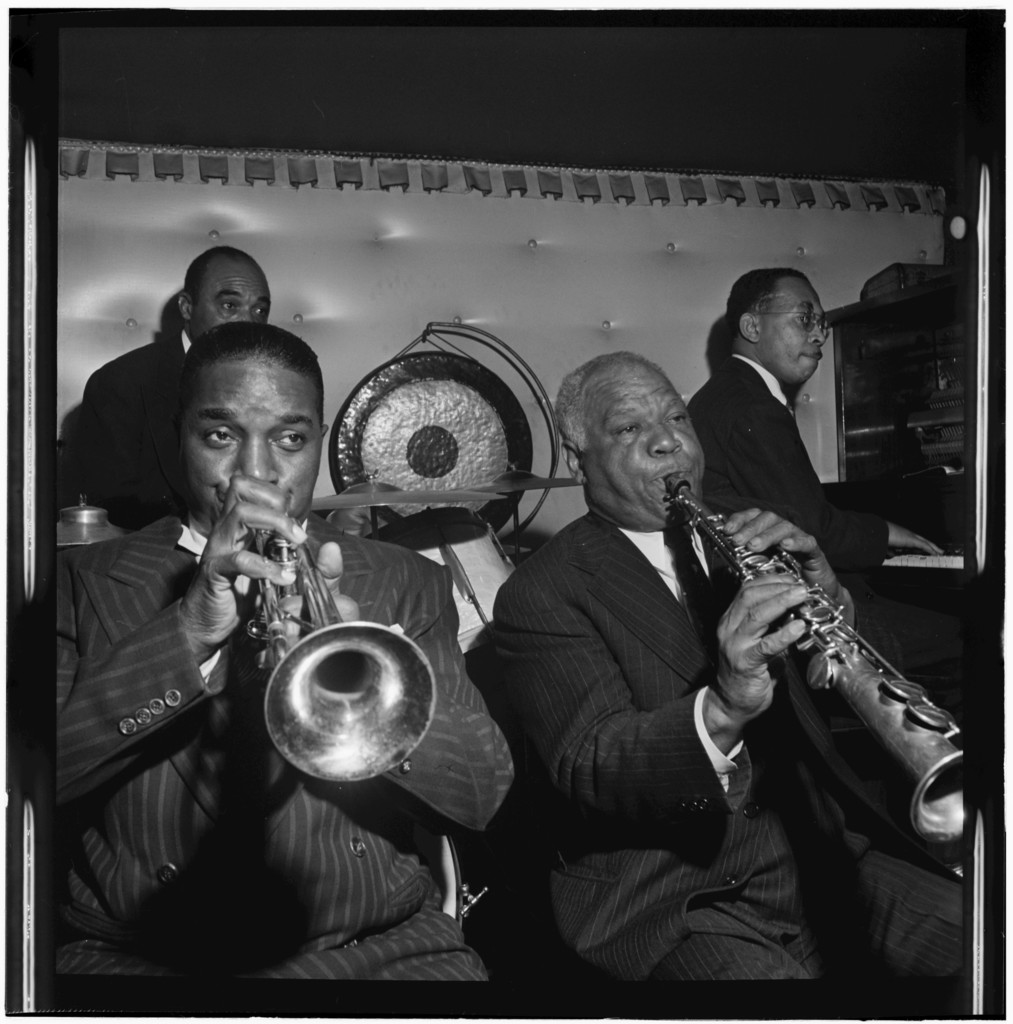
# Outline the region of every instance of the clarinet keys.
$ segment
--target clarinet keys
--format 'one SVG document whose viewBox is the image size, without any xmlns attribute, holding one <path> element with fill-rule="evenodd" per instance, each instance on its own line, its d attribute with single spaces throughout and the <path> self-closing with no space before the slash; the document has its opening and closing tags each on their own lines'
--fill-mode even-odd
<svg viewBox="0 0 1013 1024">
<path fill-rule="evenodd" d="M 819 586 L 807 586 L 807 599 L 790 613 L 806 623 L 806 631 L 794 646 L 808 655 L 806 670 L 809 685 L 815 689 L 835 688 L 881 744 L 896 760 L 915 786 L 910 806 L 910 821 L 916 833 L 929 842 L 956 842 L 962 834 L 964 818 L 961 750 L 956 744 L 960 736 L 959 726 L 949 713 L 931 703 L 923 687 L 908 681 L 844 620 L 843 609 Z M 724 532 L 725 517 L 711 513 L 691 492 L 690 484 L 674 475 L 666 480 L 670 505 L 698 529 L 743 581 L 766 575 L 787 573 L 800 583 L 805 583 L 800 563 L 784 550 L 760 555 L 738 546 Z"/>
</svg>

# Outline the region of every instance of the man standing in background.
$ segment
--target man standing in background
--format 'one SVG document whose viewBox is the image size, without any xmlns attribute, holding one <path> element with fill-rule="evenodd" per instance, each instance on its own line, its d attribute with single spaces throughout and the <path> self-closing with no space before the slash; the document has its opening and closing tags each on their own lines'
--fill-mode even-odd
<svg viewBox="0 0 1013 1024">
<path fill-rule="evenodd" d="M 252 257 L 238 249 L 222 246 L 206 250 L 189 265 L 177 303 L 184 325 L 180 336 L 172 335 L 119 356 L 95 371 L 87 382 L 76 426 L 65 458 L 70 496 L 84 495 L 88 503 L 106 509 L 113 524 L 136 530 L 168 514 L 179 514 L 185 507 L 186 498 L 178 456 L 178 432 L 175 420 L 178 397 L 178 380 L 185 354 L 192 341 L 217 324 L 241 321 L 267 323 L 270 311 L 270 291 L 264 273 Z"/>
</svg>

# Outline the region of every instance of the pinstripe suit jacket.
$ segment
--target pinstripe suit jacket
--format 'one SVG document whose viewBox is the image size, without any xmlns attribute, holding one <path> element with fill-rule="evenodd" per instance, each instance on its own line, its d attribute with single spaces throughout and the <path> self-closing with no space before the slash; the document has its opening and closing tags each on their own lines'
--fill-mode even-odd
<svg viewBox="0 0 1013 1024">
<path fill-rule="evenodd" d="M 344 560 L 342 591 L 358 600 L 363 619 L 399 626 L 423 648 L 437 675 L 437 708 L 432 726 L 410 758 L 410 766 L 361 783 L 333 784 L 308 778 L 258 747 L 273 775 L 261 793 L 250 793 L 258 756 L 230 748 L 228 723 L 244 706 L 237 696 L 257 689 L 235 684 L 227 646 L 206 684 L 180 629 L 179 601 L 195 571 L 195 556 L 175 547 L 181 522 L 170 517 L 124 539 L 62 552 L 58 561 L 58 796 L 75 844 L 66 918 L 90 940 L 65 946 L 58 970 L 102 973 L 210 970 L 307 977 L 483 977 L 481 962 L 465 945 L 457 923 L 440 911 L 432 879 L 412 847 L 412 818 L 445 830 L 454 823 L 473 829 L 484 828 L 503 799 L 513 776 L 506 742 L 467 677 L 456 639 L 457 619 L 446 571 L 407 549 L 344 537 L 313 515 L 309 517 L 311 544 L 340 539 Z M 253 756 L 230 776 L 231 758 Z"/>
<path fill-rule="evenodd" d="M 774 707 L 752 725 L 725 793 L 698 737 L 692 712 L 696 691 L 713 677 L 713 670 L 680 607 L 649 562 L 616 527 L 590 514 L 570 524 L 519 568 L 500 589 L 495 606 L 497 641 L 504 662 L 509 697 L 565 805 L 559 809 L 561 859 L 551 877 L 554 911 L 563 939 L 585 959 L 623 979 L 642 978 L 690 932 L 685 920 L 686 903 L 698 894 L 728 891 L 730 897 L 764 865 L 784 860 L 791 881 L 791 849 L 812 851 L 833 878 L 830 856 L 852 864 L 870 844 L 864 834 L 846 829 L 841 804 L 857 811 L 855 825 L 864 826 L 874 815 L 858 780 L 835 753 L 829 734 L 794 670 L 777 686 Z M 764 798 L 774 807 L 779 822 L 756 816 L 758 771 L 763 763 Z M 779 754 L 779 772 L 770 765 L 770 752 Z M 890 838 L 906 850 L 907 843 L 896 833 Z"/>
</svg>

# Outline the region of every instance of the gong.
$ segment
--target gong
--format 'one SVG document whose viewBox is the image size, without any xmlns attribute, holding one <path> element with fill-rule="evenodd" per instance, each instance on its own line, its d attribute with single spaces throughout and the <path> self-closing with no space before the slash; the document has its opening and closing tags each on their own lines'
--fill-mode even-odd
<svg viewBox="0 0 1013 1024">
<path fill-rule="evenodd" d="M 529 424 L 515 395 L 498 376 L 474 359 L 447 352 L 414 352 L 393 359 L 361 380 L 346 400 L 336 418 L 329 442 L 329 468 L 337 493 L 354 484 L 379 480 L 407 491 L 456 490 L 490 482 L 508 470 L 531 470 L 532 442 Z M 517 493 L 483 503 L 475 502 L 462 505 L 477 513 L 496 530 L 506 523 L 522 495 Z M 400 504 L 396 512 L 409 516 L 427 507 Z"/>
</svg>

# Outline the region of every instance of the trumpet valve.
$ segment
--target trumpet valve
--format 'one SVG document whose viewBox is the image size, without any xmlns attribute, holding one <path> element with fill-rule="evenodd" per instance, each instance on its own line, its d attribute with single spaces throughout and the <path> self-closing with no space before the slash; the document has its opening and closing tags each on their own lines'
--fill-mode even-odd
<svg viewBox="0 0 1013 1024">
<path fill-rule="evenodd" d="M 266 622 L 262 619 L 252 619 L 247 622 L 246 631 L 249 637 L 260 642 L 264 642 L 268 641 L 270 634 Z"/>
</svg>

